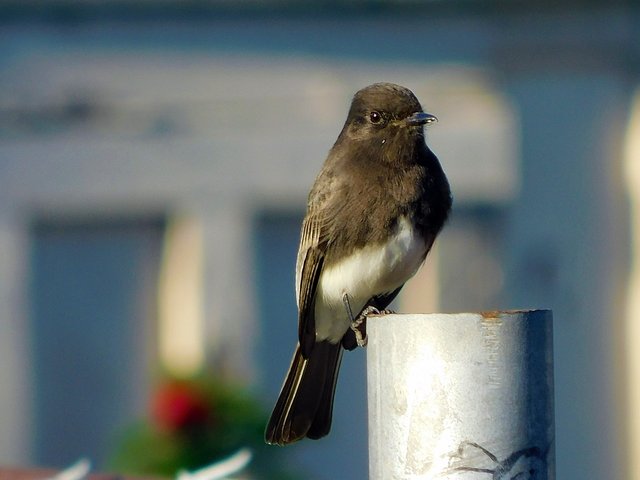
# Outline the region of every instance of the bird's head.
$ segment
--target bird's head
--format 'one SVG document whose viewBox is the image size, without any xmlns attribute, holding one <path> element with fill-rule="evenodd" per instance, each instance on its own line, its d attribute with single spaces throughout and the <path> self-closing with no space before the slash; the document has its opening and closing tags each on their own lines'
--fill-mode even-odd
<svg viewBox="0 0 640 480">
<path fill-rule="evenodd" d="M 422 138 L 424 125 L 437 121 L 435 116 L 424 112 L 419 102 L 413 93 L 407 88 L 389 83 L 376 83 L 360 90 L 354 96 L 342 134 L 354 140 L 360 140 L 378 142 L 382 144 L 402 138 L 404 140 L 411 137 L 418 137 Z"/>
</svg>

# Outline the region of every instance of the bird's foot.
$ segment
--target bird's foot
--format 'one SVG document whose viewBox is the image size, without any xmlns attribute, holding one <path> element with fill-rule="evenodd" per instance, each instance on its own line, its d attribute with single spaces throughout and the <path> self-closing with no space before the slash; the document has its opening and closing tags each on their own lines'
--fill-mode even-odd
<svg viewBox="0 0 640 480">
<path fill-rule="evenodd" d="M 366 332 L 366 321 L 368 316 L 373 315 L 385 315 L 395 313 L 389 309 L 380 310 L 373 306 L 369 305 L 353 320 L 350 327 L 355 335 L 357 345 L 364 348 L 367 344 L 368 340 Z"/>
<path fill-rule="evenodd" d="M 360 314 L 350 325 L 351 330 L 354 332 L 357 346 L 362 347 L 366 346 L 368 341 L 366 333 L 366 315 Z"/>
</svg>

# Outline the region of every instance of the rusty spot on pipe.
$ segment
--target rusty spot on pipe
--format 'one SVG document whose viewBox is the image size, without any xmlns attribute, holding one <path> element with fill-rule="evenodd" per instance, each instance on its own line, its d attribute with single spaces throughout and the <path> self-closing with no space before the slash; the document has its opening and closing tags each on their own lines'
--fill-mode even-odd
<svg viewBox="0 0 640 480">
<path fill-rule="evenodd" d="M 499 320 L 500 317 L 503 312 L 497 310 L 494 310 L 490 311 L 486 311 L 480 312 L 480 314 L 483 318 L 485 320 Z"/>
<path fill-rule="evenodd" d="M 480 312 L 480 314 L 484 319 L 488 320 L 497 319 L 505 315 L 512 315 L 523 314 L 541 311 L 540 309 L 535 309 L 531 310 L 527 309 L 510 309 L 508 310 L 492 310 Z"/>
</svg>

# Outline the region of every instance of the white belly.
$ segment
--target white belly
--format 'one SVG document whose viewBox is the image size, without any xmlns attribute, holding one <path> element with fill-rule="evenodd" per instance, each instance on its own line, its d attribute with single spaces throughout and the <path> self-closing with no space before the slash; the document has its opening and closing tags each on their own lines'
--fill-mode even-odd
<svg viewBox="0 0 640 480">
<path fill-rule="evenodd" d="M 315 321 L 318 341 L 328 339 L 333 342 L 338 342 L 349 327 L 350 322 L 342 300 L 345 293 L 349 295 L 351 307 L 354 315 L 358 314 L 370 298 L 379 294 L 390 293 L 407 281 L 417 270 L 424 259 L 427 247 L 424 241 L 406 218 L 402 216 L 395 233 L 386 244 L 368 246 L 329 268 L 324 268 L 319 280 L 316 294 Z"/>
</svg>

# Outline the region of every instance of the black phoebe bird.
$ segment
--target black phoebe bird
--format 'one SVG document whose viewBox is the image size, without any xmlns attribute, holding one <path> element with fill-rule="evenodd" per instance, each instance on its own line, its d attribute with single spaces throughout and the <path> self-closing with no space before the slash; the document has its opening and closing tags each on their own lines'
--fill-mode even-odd
<svg viewBox="0 0 640 480">
<path fill-rule="evenodd" d="M 296 269 L 296 290 L 298 309 L 298 343 L 289 371 L 266 429 L 266 443 L 284 445 L 306 437 L 316 439 L 327 435 L 330 429 L 334 394 L 343 348 L 350 350 L 364 344 L 363 323 L 367 315 L 378 313 L 388 306 L 406 282 L 420 267 L 447 218 L 452 202 L 449 184 L 437 158 L 425 144 L 423 126 L 436 120 L 434 116 L 423 112 L 420 103 L 409 89 L 389 83 L 378 83 L 358 91 L 354 96 L 345 125 L 329 154 L 309 194 L 307 210 L 303 223 Z"/>
</svg>

